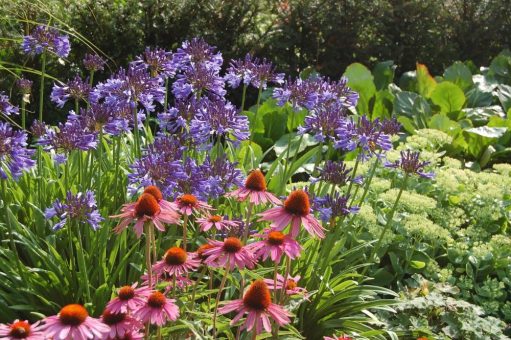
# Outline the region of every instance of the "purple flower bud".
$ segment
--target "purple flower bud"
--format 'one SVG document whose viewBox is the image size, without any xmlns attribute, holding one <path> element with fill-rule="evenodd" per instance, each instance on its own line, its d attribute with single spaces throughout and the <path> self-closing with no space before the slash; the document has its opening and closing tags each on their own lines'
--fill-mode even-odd
<svg viewBox="0 0 511 340">
<path fill-rule="evenodd" d="M 385 164 L 386 167 L 393 168 L 399 168 L 409 175 L 413 174 L 417 174 L 421 177 L 431 179 L 435 176 L 433 172 L 429 172 L 427 173 L 423 171 L 426 166 L 431 163 L 424 161 L 420 161 L 420 152 L 414 152 L 410 150 L 400 151 L 401 158 L 393 163 L 389 163 Z"/>
<path fill-rule="evenodd" d="M 98 55 L 94 54 L 90 54 L 86 53 L 83 62 L 85 69 L 91 72 L 95 72 L 104 70 L 104 65 L 106 64 L 105 60 Z"/>
</svg>

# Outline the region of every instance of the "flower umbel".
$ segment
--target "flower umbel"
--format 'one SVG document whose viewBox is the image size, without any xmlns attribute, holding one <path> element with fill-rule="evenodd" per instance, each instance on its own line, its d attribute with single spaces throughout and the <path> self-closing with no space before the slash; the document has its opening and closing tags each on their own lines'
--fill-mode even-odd
<svg viewBox="0 0 511 340">
<path fill-rule="evenodd" d="M 54 231 L 59 230 L 64 227 L 67 223 L 73 222 L 81 224 L 87 224 L 94 230 L 98 230 L 100 227 L 99 223 L 103 220 L 97 208 L 95 197 L 92 191 L 89 190 L 84 193 L 79 192 L 76 195 L 69 191 L 67 193 L 65 202 L 62 202 L 58 199 L 54 202 L 52 207 L 46 209 L 45 216 L 48 219 L 56 216 L 61 220 L 52 227 Z"/>
</svg>

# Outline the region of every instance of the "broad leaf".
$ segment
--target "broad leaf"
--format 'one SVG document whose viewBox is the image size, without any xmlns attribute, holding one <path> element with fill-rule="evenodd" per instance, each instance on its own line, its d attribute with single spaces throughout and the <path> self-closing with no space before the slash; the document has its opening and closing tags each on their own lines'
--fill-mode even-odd
<svg viewBox="0 0 511 340">
<path fill-rule="evenodd" d="M 370 99 L 374 96 L 376 92 L 376 88 L 373 80 L 373 76 L 369 70 L 363 65 L 359 63 L 354 63 L 349 65 L 343 75 L 348 78 L 348 84 L 351 88 L 359 93 L 359 100 L 357 106 L 357 111 L 361 114 L 365 114 L 369 112 L 369 103 Z"/>
<path fill-rule="evenodd" d="M 467 129 L 464 131 L 471 133 L 484 137 L 489 138 L 499 138 L 504 135 L 504 134 L 507 130 L 507 128 L 503 127 L 494 127 L 483 126 L 479 127 Z"/>
<path fill-rule="evenodd" d="M 444 79 L 453 83 L 460 87 L 462 90 L 466 91 L 473 86 L 472 74 L 470 70 L 466 65 L 461 62 L 455 62 L 444 71 Z"/>
<path fill-rule="evenodd" d="M 387 61 L 379 62 L 374 67 L 372 72 L 374 77 L 374 82 L 377 90 L 383 90 L 387 88 L 387 86 L 393 82 L 396 66 L 392 60 Z"/>
<path fill-rule="evenodd" d="M 436 87 L 437 83 L 433 77 L 430 74 L 426 66 L 422 64 L 416 63 L 417 88 L 417 92 L 428 99 Z"/>
<path fill-rule="evenodd" d="M 449 113 L 459 111 L 462 109 L 465 102 L 465 96 L 462 90 L 457 86 L 450 82 L 446 81 L 439 84 L 431 94 L 431 99 L 433 103 L 439 106 L 441 113 Z"/>
<path fill-rule="evenodd" d="M 501 84 L 499 85 L 498 85 L 496 93 L 499 100 L 506 113 L 511 107 L 511 86 L 502 84 Z"/>
</svg>

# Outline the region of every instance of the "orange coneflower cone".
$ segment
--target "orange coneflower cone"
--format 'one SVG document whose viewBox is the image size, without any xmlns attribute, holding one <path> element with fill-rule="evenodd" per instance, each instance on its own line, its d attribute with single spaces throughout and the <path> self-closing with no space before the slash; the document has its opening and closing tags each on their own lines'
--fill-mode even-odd
<svg viewBox="0 0 511 340">
<path fill-rule="evenodd" d="M 246 314 L 248 314 L 246 321 L 241 327 L 250 331 L 254 328 L 257 335 L 262 332 L 263 328 L 268 332 L 271 332 L 271 324 L 270 317 L 277 325 L 281 326 L 290 323 L 289 314 L 284 308 L 271 302 L 271 297 L 269 289 L 266 283 L 262 280 L 256 280 L 250 285 L 242 299 L 235 300 L 230 302 L 218 310 L 220 314 L 225 314 L 234 311 L 238 314 L 231 320 L 231 325 L 236 323 Z"/>
<path fill-rule="evenodd" d="M 269 202 L 273 204 L 281 204 L 281 201 L 274 195 L 266 190 L 267 189 L 266 182 L 265 178 L 263 174 L 259 169 L 254 169 L 256 170 L 251 171 L 246 180 L 244 186 L 237 189 L 225 195 L 227 197 L 233 197 L 240 201 L 244 201 L 248 198 L 250 203 L 257 205 L 262 204 Z"/>
</svg>

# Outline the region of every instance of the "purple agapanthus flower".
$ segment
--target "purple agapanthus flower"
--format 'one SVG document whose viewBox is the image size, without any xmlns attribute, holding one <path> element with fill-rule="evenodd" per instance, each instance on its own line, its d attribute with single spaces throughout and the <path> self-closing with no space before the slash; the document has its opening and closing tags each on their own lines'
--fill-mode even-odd
<svg viewBox="0 0 511 340">
<path fill-rule="evenodd" d="M 277 104 L 281 106 L 289 102 L 295 111 L 305 108 L 310 110 L 314 108 L 318 100 L 317 86 L 314 83 L 312 79 L 303 80 L 300 78 L 293 80 L 287 80 L 282 87 L 275 88 L 273 91 L 273 98 L 277 99 Z"/>
<path fill-rule="evenodd" d="M 252 58 L 250 54 L 247 54 L 244 59 L 234 60 L 230 62 L 230 66 L 227 70 L 227 74 L 223 77 L 232 88 L 237 88 L 242 81 L 245 86 L 251 85 L 257 88 L 261 86 L 264 90 L 269 82 L 273 82 L 282 85 L 284 76 L 282 73 L 276 73 L 272 64 L 263 59 L 262 61 L 256 58 Z"/>
<path fill-rule="evenodd" d="M 88 190 L 84 193 L 79 192 L 75 195 L 68 191 L 67 193 L 65 202 L 61 202 L 58 198 L 53 204 L 53 206 L 45 210 L 45 218 L 49 219 L 54 217 L 58 217 L 60 221 L 54 225 L 52 229 L 55 231 L 62 229 L 67 223 L 87 224 L 95 231 L 99 229 L 100 227 L 99 223 L 104 220 L 101 216 L 97 208 L 95 197 L 93 192 Z"/>
<path fill-rule="evenodd" d="M 391 119 L 386 119 L 382 120 L 381 125 L 381 129 L 383 133 L 390 136 L 395 135 L 399 133 L 401 129 L 401 124 L 397 121 L 396 117 L 392 117 Z"/>
<path fill-rule="evenodd" d="M 98 132 L 102 130 L 107 134 L 117 136 L 124 132 L 129 132 L 130 121 L 122 116 L 119 112 L 114 112 L 111 108 L 104 104 L 96 103 L 92 103 L 88 109 L 80 109 L 80 114 L 77 118 L 81 120 L 83 125 L 89 131 L 94 131 Z"/>
<path fill-rule="evenodd" d="M 47 127 L 45 123 L 38 120 L 34 120 L 30 128 L 30 131 L 35 139 L 38 139 L 45 135 L 46 135 L 47 129 Z"/>
<path fill-rule="evenodd" d="M 205 104 L 209 100 L 204 97 L 198 100 L 194 97 L 191 97 L 186 100 L 178 100 L 174 107 L 169 108 L 166 112 L 160 113 L 158 115 L 158 119 L 160 128 L 174 134 L 179 134 L 188 133 L 190 122 Z"/>
<path fill-rule="evenodd" d="M 143 54 L 137 57 L 134 63 L 138 65 L 143 65 L 148 68 L 149 72 L 152 77 L 162 77 L 163 79 L 175 76 L 176 70 L 175 65 L 172 61 L 172 53 L 163 49 L 158 48 L 152 49 L 147 47 Z"/>
<path fill-rule="evenodd" d="M 27 149 L 27 135 L 25 132 L 13 130 L 10 124 L 0 122 L 0 179 L 8 179 L 8 172 L 15 181 L 20 177 L 23 171 L 28 171 L 35 165 L 35 161 L 31 158 L 36 150 Z"/>
<path fill-rule="evenodd" d="M 39 138 L 38 145 L 43 145 L 45 150 L 55 150 L 57 153 L 65 155 L 74 150 L 80 150 L 85 151 L 96 148 L 97 142 L 97 133 L 88 129 L 83 120 L 77 115 L 71 114 L 65 124 L 59 123 L 58 129 L 46 127 L 46 133 Z"/>
<path fill-rule="evenodd" d="M 2 113 L 9 116 L 9 115 L 14 114 L 19 114 L 19 109 L 18 107 L 11 104 L 10 101 L 9 96 L 5 95 L 3 91 L 0 91 L 0 113 Z"/>
<path fill-rule="evenodd" d="M 342 77 L 339 81 L 332 81 L 327 78 L 322 78 L 318 77 L 313 81 L 313 85 L 317 86 L 318 100 L 317 105 L 328 107 L 334 109 L 341 110 L 356 106 L 359 97 L 357 93 L 347 86 L 348 79 L 346 77 Z"/>
<path fill-rule="evenodd" d="M 319 212 L 320 219 L 324 222 L 327 222 L 338 217 L 346 216 L 350 214 L 354 214 L 359 211 L 359 207 L 355 206 L 349 206 L 349 202 L 350 196 L 343 196 L 337 192 L 332 195 L 328 194 L 322 197 L 315 197 L 313 200 L 313 209 Z"/>
<path fill-rule="evenodd" d="M 420 161 L 420 152 L 416 152 L 409 150 L 399 152 L 401 153 L 401 158 L 393 163 L 389 163 L 385 164 L 386 167 L 393 168 L 399 168 L 403 171 L 408 175 L 418 174 L 421 177 L 431 179 L 435 176 L 433 172 L 424 172 L 425 167 L 430 164 L 430 162 Z"/>
<path fill-rule="evenodd" d="M 83 80 L 77 74 L 74 79 L 68 81 L 68 83 L 61 86 L 55 84 L 50 97 L 53 102 L 57 104 L 57 107 L 62 108 L 66 102 L 70 99 L 81 101 L 82 100 L 87 100 L 91 90 L 91 86 L 89 84 L 87 79 Z"/>
<path fill-rule="evenodd" d="M 392 143 L 389 136 L 384 133 L 381 128 L 381 124 L 378 119 L 371 121 L 365 116 L 361 116 L 356 122 L 352 119 L 347 119 L 343 125 L 337 129 L 337 140 L 334 147 L 349 151 L 352 151 L 358 148 L 360 150 L 359 157 L 361 159 L 367 159 L 370 155 L 375 154 L 376 150 L 385 151 L 392 149 Z"/>
<path fill-rule="evenodd" d="M 311 180 L 311 182 L 323 181 L 334 185 L 343 186 L 351 180 L 351 176 L 350 174 L 352 170 L 351 168 L 348 168 L 344 162 L 340 161 L 335 162 L 330 160 L 327 160 L 319 171 L 319 174 L 317 178 Z"/>
<path fill-rule="evenodd" d="M 23 78 L 20 78 L 16 80 L 16 85 L 20 91 L 22 93 L 20 94 L 26 95 L 31 93 L 31 91 L 33 83 L 31 80 Z"/>
<path fill-rule="evenodd" d="M 213 102 L 208 102 L 195 116 L 192 120 L 190 126 L 190 133 L 198 144 L 206 144 L 214 142 L 220 142 L 223 140 L 229 140 L 235 144 L 247 139 L 250 137 L 248 118 L 240 114 L 236 108 L 230 102 L 220 101 Z"/>
<path fill-rule="evenodd" d="M 177 138 L 160 134 L 155 139 L 154 143 L 150 145 L 143 152 L 143 156 L 135 161 L 130 167 L 131 171 L 128 175 L 129 187 L 132 193 L 136 192 L 141 188 L 150 185 L 155 185 L 159 187 L 165 197 L 172 197 L 179 181 L 188 178 L 182 167 L 181 162 L 182 155 L 184 148 L 181 143 Z"/>
<path fill-rule="evenodd" d="M 138 66 L 131 63 L 127 70 L 121 68 L 119 72 L 105 82 L 98 84 L 91 94 L 91 102 L 98 102 L 104 100 L 106 105 L 110 106 L 113 110 L 118 111 L 127 106 L 135 108 L 138 103 L 142 104 L 145 109 L 150 112 L 154 111 L 156 102 L 163 104 L 164 100 L 165 92 L 162 79 L 157 77 L 151 77 L 145 67 Z"/>
<path fill-rule="evenodd" d="M 70 49 L 69 37 L 66 35 L 60 35 L 57 29 L 47 26 L 40 25 L 33 29 L 30 35 L 24 37 L 21 46 L 24 53 L 29 54 L 40 54 L 46 51 L 56 54 L 59 58 L 64 58 L 68 56 L 71 48 Z"/>
<path fill-rule="evenodd" d="M 214 161 L 208 156 L 203 163 L 199 166 L 198 173 L 200 179 L 199 190 L 200 194 L 199 197 L 204 200 L 219 198 L 234 187 L 238 187 L 243 185 L 244 177 L 239 169 L 236 168 L 237 163 L 231 163 L 225 156 L 217 157 Z"/>
<path fill-rule="evenodd" d="M 176 70 L 184 71 L 190 68 L 196 67 L 199 64 L 204 66 L 208 69 L 214 70 L 218 72 L 222 66 L 223 60 L 221 53 L 217 52 L 215 47 L 209 45 L 201 38 L 193 38 L 192 40 L 183 42 L 181 47 L 173 54 L 172 62 Z"/>
<path fill-rule="evenodd" d="M 303 126 L 298 126 L 298 133 L 301 134 L 309 133 L 313 135 L 317 141 L 323 142 L 327 140 L 335 141 L 336 137 L 336 131 L 343 125 L 346 118 L 346 110 L 337 108 L 332 106 L 324 107 L 326 106 L 319 106 L 310 111 L 310 114 L 305 117 Z"/>
<path fill-rule="evenodd" d="M 211 68 L 209 68 L 203 64 L 198 64 L 193 67 L 187 69 L 181 74 L 177 74 L 177 79 L 173 84 L 172 92 L 178 100 L 185 100 L 193 95 L 198 98 L 206 96 L 212 100 L 219 100 L 224 97 L 226 93 L 224 79 L 218 74 L 218 70 Z"/>
<path fill-rule="evenodd" d="M 86 53 L 83 62 L 85 69 L 89 71 L 90 72 L 95 72 L 104 70 L 104 66 L 106 63 L 104 59 L 98 55 L 96 54 L 92 54 Z"/>
</svg>

